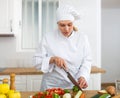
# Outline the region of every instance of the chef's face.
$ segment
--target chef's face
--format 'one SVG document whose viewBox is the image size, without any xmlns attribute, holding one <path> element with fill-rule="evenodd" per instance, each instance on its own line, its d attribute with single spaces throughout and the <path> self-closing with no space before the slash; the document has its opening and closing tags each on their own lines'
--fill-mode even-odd
<svg viewBox="0 0 120 98">
<path fill-rule="evenodd" d="M 59 21 L 58 23 L 58 27 L 63 35 L 66 37 L 69 37 L 71 34 L 73 30 L 73 22 L 72 22 L 69 20 L 65 20 L 63 21 Z"/>
</svg>

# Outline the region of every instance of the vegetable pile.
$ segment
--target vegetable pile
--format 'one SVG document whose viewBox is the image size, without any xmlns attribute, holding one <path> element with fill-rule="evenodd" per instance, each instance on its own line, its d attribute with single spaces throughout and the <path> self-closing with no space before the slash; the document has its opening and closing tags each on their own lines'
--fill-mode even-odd
<svg viewBox="0 0 120 98">
<path fill-rule="evenodd" d="M 93 98 L 110 98 L 114 96 L 115 96 L 116 92 L 115 87 L 113 86 L 109 86 L 104 89 L 97 92 L 99 93 L 92 97 Z"/>
<path fill-rule="evenodd" d="M 85 94 L 75 86 L 73 86 L 72 90 L 59 88 L 51 88 L 44 91 L 41 91 L 33 95 L 32 98 L 85 98 Z"/>
<path fill-rule="evenodd" d="M 39 92 L 35 94 L 32 98 L 58 98 L 64 94 L 64 92 L 65 94 L 64 89 L 60 88 L 50 88 L 52 89 L 48 89 L 42 92 Z"/>
</svg>

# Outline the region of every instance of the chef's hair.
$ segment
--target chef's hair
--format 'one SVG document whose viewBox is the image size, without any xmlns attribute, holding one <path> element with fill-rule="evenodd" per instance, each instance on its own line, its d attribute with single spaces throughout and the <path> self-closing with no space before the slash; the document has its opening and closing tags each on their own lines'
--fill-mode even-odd
<svg viewBox="0 0 120 98">
<path fill-rule="evenodd" d="M 73 26 L 73 30 L 76 31 L 78 31 L 78 28 L 75 26 Z"/>
</svg>

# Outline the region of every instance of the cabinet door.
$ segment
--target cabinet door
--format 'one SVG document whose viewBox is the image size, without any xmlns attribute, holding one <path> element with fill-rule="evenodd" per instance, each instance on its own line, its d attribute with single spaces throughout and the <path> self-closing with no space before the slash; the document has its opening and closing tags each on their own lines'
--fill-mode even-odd
<svg viewBox="0 0 120 98">
<path fill-rule="evenodd" d="M 8 34 L 12 32 L 12 12 L 13 0 L 0 0 L 0 34 Z"/>
<path fill-rule="evenodd" d="M 26 87 L 27 89 L 26 84 L 26 75 L 16 75 L 15 80 L 15 86 L 17 91 L 26 91 Z"/>
<path fill-rule="evenodd" d="M 90 80 L 88 86 L 87 90 L 100 90 L 101 88 L 101 74 L 99 73 L 97 74 L 91 74 Z"/>
<path fill-rule="evenodd" d="M 40 89 L 42 77 L 42 75 L 27 75 L 27 91 L 39 91 Z"/>
</svg>

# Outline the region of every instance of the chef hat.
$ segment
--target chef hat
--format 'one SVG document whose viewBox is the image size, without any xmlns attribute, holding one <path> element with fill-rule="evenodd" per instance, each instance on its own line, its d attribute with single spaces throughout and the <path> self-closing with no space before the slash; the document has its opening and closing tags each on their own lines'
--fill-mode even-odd
<svg viewBox="0 0 120 98">
<path fill-rule="evenodd" d="M 80 15 L 79 14 L 72 6 L 68 5 L 60 5 L 62 6 L 58 7 L 56 14 L 57 14 L 56 17 L 57 15 L 56 19 L 57 17 L 57 22 L 61 20 L 72 20 L 70 21 L 79 20 L 80 19 Z"/>
</svg>

